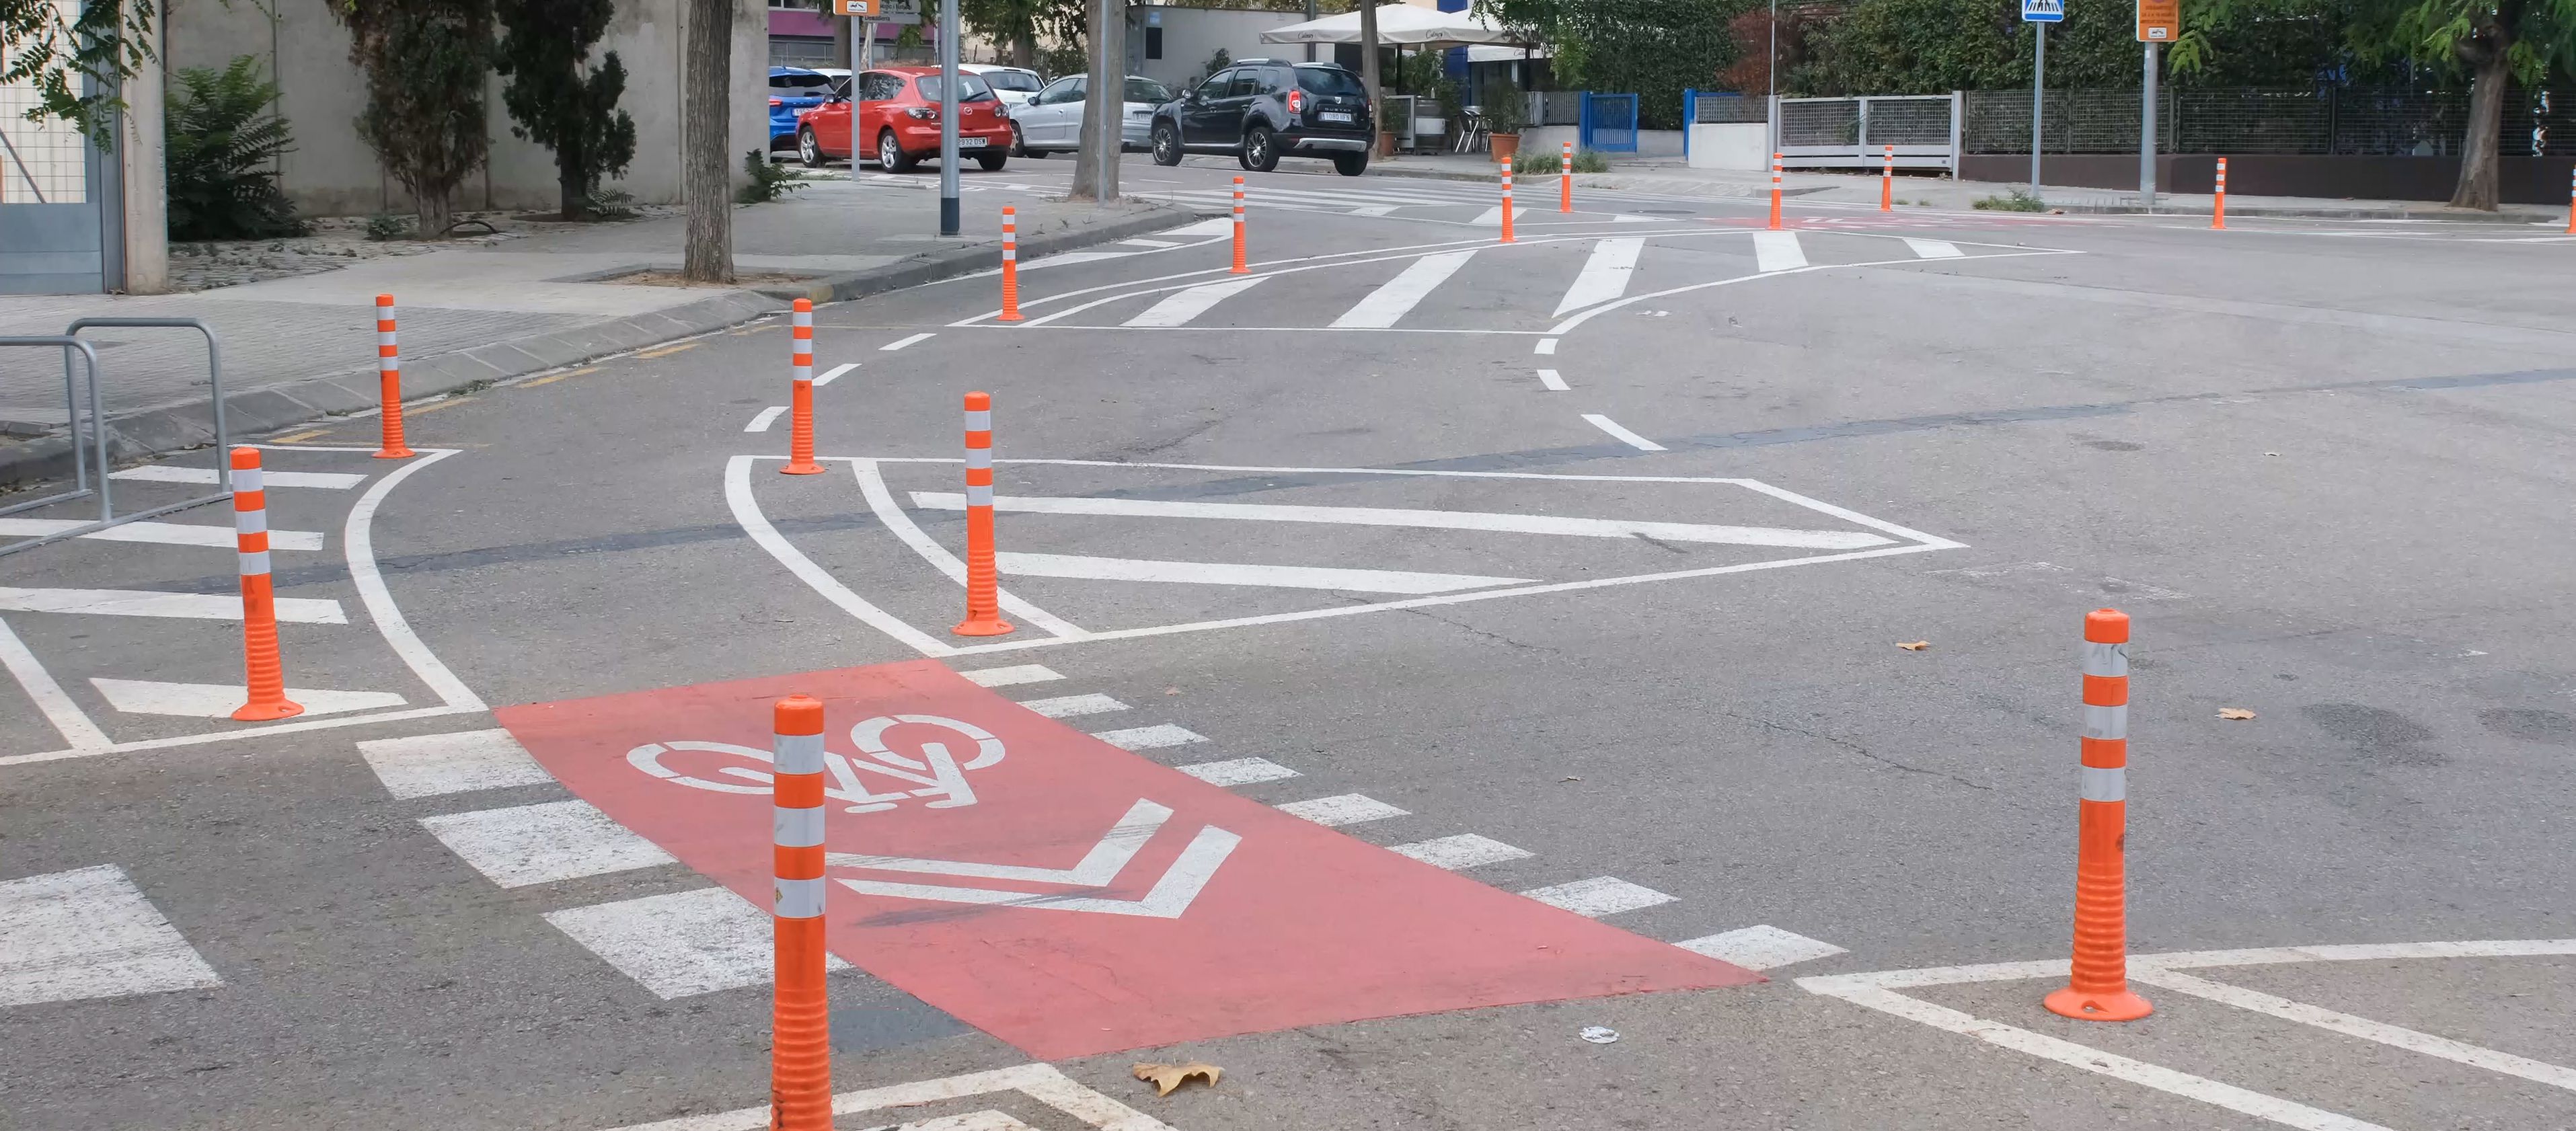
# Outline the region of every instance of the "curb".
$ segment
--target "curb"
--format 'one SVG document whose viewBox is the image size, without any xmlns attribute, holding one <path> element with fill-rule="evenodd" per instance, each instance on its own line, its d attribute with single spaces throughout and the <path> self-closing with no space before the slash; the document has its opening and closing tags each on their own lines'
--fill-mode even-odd
<svg viewBox="0 0 2576 1131">
<path fill-rule="evenodd" d="M 1618 183 L 1617 178 L 1641 174 L 1603 173 L 1576 173 L 1576 185 L 1616 192 L 1622 191 L 1679 197 L 1742 200 L 1767 198 L 1768 186 L 1764 185 L 1741 192 L 1679 192 L 1680 186 L 1650 186 L 1640 187 Z M 1372 165 L 1368 175 L 1492 184 L 1499 184 L 1499 174 L 1478 174 L 1432 169 L 1387 168 Z M 1783 187 L 1783 197 L 1794 197 L 1831 191 L 1844 186 L 1836 185 Z M 1548 172 L 1535 174 L 1517 174 L 1530 179 L 1522 183 L 1531 184 L 1555 178 L 1558 173 Z M 1603 181 L 1585 182 L 1586 177 L 1607 178 Z M 1723 188 L 1716 182 L 1692 182 Z"/>
<path fill-rule="evenodd" d="M 2485 213 L 2467 210 L 2384 208 L 2347 209 L 2302 207 L 2248 206 L 2230 204 L 2229 216 L 2358 220 L 2413 220 L 2481 224 L 2537 225 L 2554 222 L 2556 217 L 2541 213 L 2523 214 L 2508 212 Z M 2150 208 L 2134 205 L 2050 205 L 2050 209 L 2068 214 L 2113 215 L 2164 215 L 2206 218 L 2213 214 L 2210 209 Z"/>
<path fill-rule="evenodd" d="M 751 288 L 754 293 L 785 302 L 804 297 L 817 305 L 847 301 L 992 269 L 998 261 L 999 235 L 990 241 L 980 241 L 970 246 L 918 253 L 895 263 L 861 271 L 819 278 L 807 285 Z M 1146 234 L 1201 219 L 1201 212 L 1159 202 L 1137 201 L 1143 210 L 1137 215 L 1079 229 L 1061 225 L 1049 230 L 1019 233 L 1017 244 L 1021 261 Z"/>
</svg>

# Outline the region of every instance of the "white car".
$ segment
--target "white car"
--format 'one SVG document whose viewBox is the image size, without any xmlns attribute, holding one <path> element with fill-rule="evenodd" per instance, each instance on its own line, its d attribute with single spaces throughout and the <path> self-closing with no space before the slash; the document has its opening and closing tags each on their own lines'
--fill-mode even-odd
<svg viewBox="0 0 2576 1131">
<path fill-rule="evenodd" d="M 1070 152 L 1080 148 L 1082 128 L 1087 111 L 1088 75 L 1071 75 L 1047 84 L 1030 103 L 1009 108 L 1013 129 L 1013 153 L 1041 158 L 1052 152 Z M 1122 121 L 1122 149 L 1148 149 L 1154 110 L 1173 99 L 1170 91 L 1154 79 L 1131 75 L 1126 77 Z"/>
<path fill-rule="evenodd" d="M 960 63 L 958 70 L 983 77 L 986 84 L 1003 104 L 1006 112 L 1012 107 L 1028 104 L 1041 89 L 1042 82 L 1037 72 L 1021 68 L 997 65 Z"/>
</svg>

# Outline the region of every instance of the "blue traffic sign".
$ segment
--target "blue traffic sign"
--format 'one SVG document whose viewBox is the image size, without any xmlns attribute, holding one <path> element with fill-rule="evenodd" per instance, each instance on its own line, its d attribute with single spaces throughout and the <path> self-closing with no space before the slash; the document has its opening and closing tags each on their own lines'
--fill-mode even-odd
<svg viewBox="0 0 2576 1131">
<path fill-rule="evenodd" d="M 2065 16 L 2064 0 L 2022 0 L 2022 19 L 2026 22 L 2062 22 Z"/>
</svg>

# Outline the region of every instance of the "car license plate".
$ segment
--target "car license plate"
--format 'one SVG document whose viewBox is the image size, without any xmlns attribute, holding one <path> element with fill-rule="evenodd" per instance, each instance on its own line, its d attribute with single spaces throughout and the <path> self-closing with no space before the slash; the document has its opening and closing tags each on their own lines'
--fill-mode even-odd
<svg viewBox="0 0 2576 1131">
<path fill-rule="evenodd" d="M 960 149 L 972 149 L 985 147 L 988 143 L 988 139 L 977 137 L 959 137 L 956 143 Z"/>
<path fill-rule="evenodd" d="M 1353 123 L 1353 114 L 1347 111 L 1328 111 L 1320 111 L 1319 116 L 1322 121 L 1340 123 Z"/>
</svg>

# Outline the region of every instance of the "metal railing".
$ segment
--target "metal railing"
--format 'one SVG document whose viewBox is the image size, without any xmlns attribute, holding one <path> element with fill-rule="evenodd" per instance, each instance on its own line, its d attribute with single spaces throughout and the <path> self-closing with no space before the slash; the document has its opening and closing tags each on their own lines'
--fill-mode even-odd
<svg viewBox="0 0 2576 1131">
<path fill-rule="evenodd" d="M 1774 147 L 1789 168 L 1881 168 L 1887 147 L 1894 146 L 1898 168 L 1940 168 L 1956 173 L 1962 146 L 1962 94 L 1955 92 L 1949 95 L 1812 98 L 1780 98 L 1773 119 Z"/>
<path fill-rule="evenodd" d="M 2158 100 L 2158 151 L 2192 153 L 2402 156 L 2457 156 L 2467 126 L 2467 92 L 2363 88 L 2298 89 L 2223 88 L 2168 91 Z M 2140 145 L 2140 95 L 2134 88 L 2045 91 L 2046 153 L 2135 153 Z M 2505 156 L 2562 156 L 2576 154 L 2576 98 L 2542 91 L 2508 91 L 2499 130 L 2501 151 Z M 2026 153 L 2029 149 L 2031 98 L 2027 89 L 1966 92 L 1965 143 L 1969 153 Z"/>
<path fill-rule="evenodd" d="M 63 349 L 68 432 L 75 475 L 74 489 L 0 508 L 0 516 L 93 496 L 100 502 L 97 520 L 2 546 L 0 556 L 88 534 L 114 526 L 228 499 L 228 433 L 224 413 L 219 345 L 213 331 L 199 319 L 100 317 L 74 320 L 60 336 L 0 338 L 0 347 L 53 347 Z M 100 369 L 94 345 L 78 335 L 88 328 L 179 328 L 196 330 L 206 339 L 216 492 L 119 516 L 113 506 L 107 419 L 104 413 Z M 83 359 L 88 377 L 88 427 L 84 429 L 74 382 L 73 360 L 75 352 Z M 88 441 L 89 463 L 83 464 L 83 437 Z"/>
</svg>

